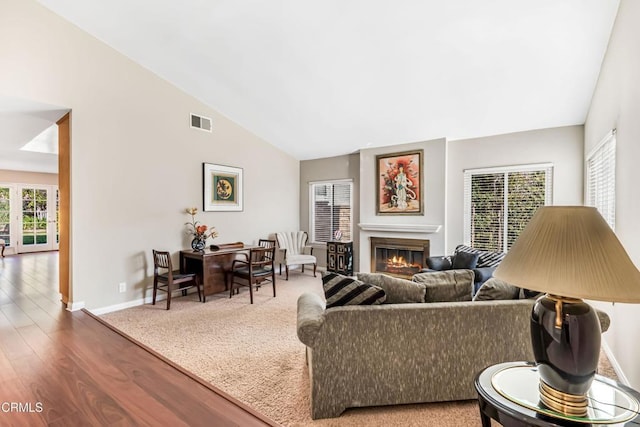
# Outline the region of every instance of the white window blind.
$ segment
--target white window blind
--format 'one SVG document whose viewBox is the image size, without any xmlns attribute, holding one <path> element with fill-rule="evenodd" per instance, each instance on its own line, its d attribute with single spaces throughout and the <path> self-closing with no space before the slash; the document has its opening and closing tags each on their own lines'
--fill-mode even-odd
<svg viewBox="0 0 640 427">
<path fill-rule="evenodd" d="M 464 243 L 478 249 L 497 251 L 508 251 L 535 212 L 541 206 L 552 203 L 552 177 L 553 165 L 549 164 L 530 165 L 468 170 L 464 171 Z"/>
<path fill-rule="evenodd" d="M 341 231 L 343 240 L 352 240 L 352 231 L 353 227 L 352 222 L 352 181 L 328 181 L 326 182 L 315 182 L 310 184 L 311 243 L 325 243 L 332 240 L 334 235 L 337 230 Z"/>
<path fill-rule="evenodd" d="M 587 205 L 596 207 L 612 229 L 615 229 L 615 182 L 616 150 L 616 139 L 615 130 L 609 133 L 595 148 L 588 156 L 586 161 L 587 177 Z"/>
</svg>

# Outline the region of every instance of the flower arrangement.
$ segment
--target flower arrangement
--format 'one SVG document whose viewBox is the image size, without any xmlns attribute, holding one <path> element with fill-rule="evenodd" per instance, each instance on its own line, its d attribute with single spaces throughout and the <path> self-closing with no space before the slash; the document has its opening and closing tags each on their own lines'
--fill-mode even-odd
<svg viewBox="0 0 640 427">
<path fill-rule="evenodd" d="M 191 222 L 184 223 L 188 226 L 187 234 L 190 234 L 194 236 L 194 240 L 205 242 L 208 237 L 214 238 L 218 236 L 217 230 L 213 227 L 209 228 L 207 225 L 201 224 L 195 220 L 195 216 L 199 210 L 195 207 L 191 207 L 186 209 L 186 213 L 191 214 Z"/>
</svg>

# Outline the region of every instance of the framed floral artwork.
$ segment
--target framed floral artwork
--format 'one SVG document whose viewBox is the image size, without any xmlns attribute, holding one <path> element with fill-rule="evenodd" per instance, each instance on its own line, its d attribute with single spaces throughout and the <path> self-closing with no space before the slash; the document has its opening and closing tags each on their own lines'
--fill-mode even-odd
<svg viewBox="0 0 640 427">
<path fill-rule="evenodd" d="M 220 165 L 208 163 L 203 163 L 203 211 L 243 211 L 243 169 L 236 167 Z"/>
<path fill-rule="evenodd" d="M 377 207 L 376 215 L 423 215 L 423 187 L 422 183 L 423 171 L 423 150 L 416 150 L 396 153 L 376 155 L 376 187 L 377 194 L 376 203 Z"/>
</svg>

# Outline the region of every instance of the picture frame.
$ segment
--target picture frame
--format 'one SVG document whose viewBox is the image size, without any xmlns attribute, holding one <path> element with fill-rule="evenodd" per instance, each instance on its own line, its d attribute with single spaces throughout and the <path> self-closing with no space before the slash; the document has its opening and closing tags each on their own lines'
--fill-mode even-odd
<svg viewBox="0 0 640 427">
<path fill-rule="evenodd" d="M 376 190 L 376 215 L 422 215 L 424 211 L 423 162 L 423 150 L 416 150 L 376 155 L 376 181 L 375 186 Z"/>
<path fill-rule="evenodd" d="M 203 211 L 243 211 L 243 168 L 207 163 L 203 163 Z"/>
</svg>

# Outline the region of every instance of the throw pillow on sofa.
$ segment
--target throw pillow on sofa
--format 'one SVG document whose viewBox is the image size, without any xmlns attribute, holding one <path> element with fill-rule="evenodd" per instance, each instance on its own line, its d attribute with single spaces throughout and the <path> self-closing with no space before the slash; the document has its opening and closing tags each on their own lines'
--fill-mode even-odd
<svg viewBox="0 0 640 427">
<path fill-rule="evenodd" d="M 464 252 L 459 252 L 453 257 L 452 264 L 452 269 L 467 269 L 472 270 L 476 268 L 480 254 L 476 253 Z"/>
<path fill-rule="evenodd" d="M 322 276 L 323 288 L 326 301 L 326 308 L 348 305 L 375 305 L 380 304 L 385 301 L 386 297 L 384 290 L 381 288 L 373 285 L 369 285 L 350 277 L 330 272 L 325 272 Z"/>
<path fill-rule="evenodd" d="M 440 271 L 416 274 L 412 277 L 412 281 L 426 285 L 425 302 L 440 302 L 469 301 L 472 299 L 472 295 L 474 283 L 474 272 L 470 270 L 459 269 L 455 270 Z"/>
<path fill-rule="evenodd" d="M 368 284 L 372 284 L 383 289 L 386 295 L 385 304 L 412 303 L 420 303 L 425 301 L 425 294 L 426 288 L 424 284 L 419 283 L 403 279 L 380 273 L 357 273 L 358 280 Z"/>
<path fill-rule="evenodd" d="M 474 296 L 473 301 L 500 300 L 506 300 L 519 299 L 520 288 L 496 278 L 490 278 L 482 285 Z"/>
<path fill-rule="evenodd" d="M 471 253 L 475 253 L 479 254 L 479 256 L 476 268 L 493 267 L 497 266 L 502 260 L 507 255 L 503 252 L 497 252 L 491 251 L 481 250 L 464 245 L 458 245 L 454 252 L 456 255 L 461 252 Z"/>
</svg>

